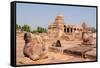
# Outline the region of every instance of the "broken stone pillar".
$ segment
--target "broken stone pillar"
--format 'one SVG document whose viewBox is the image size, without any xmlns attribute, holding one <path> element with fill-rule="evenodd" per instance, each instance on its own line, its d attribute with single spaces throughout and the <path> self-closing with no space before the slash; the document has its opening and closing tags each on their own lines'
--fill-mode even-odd
<svg viewBox="0 0 100 68">
<path fill-rule="evenodd" d="M 30 58 L 32 60 L 36 60 L 47 57 L 46 54 L 46 49 L 44 44 L 40 36 L 33 37 L 35 38 L 33 39 L 31 34 L 29 33 L 25 33 L 24 35 L 25 45 L 23 51 L 23 52 L 25 56 L 26 57 Z"/>
<path fill-rule="evenodd" d="M 88 35 L 89 37 L 88 32 L 88 27 L 85 21 L 84 23 L 83 21 L 82 26 L 82 37 L 83 41 L 88 40 Z"/>
<path fill-rule="evenodd" d="M 91 33 L 87 32 L 85 32 L 82 34 L 82 38 L 83 42 L 82 44 L 89 45 L 93 45 L 94 43 L 94 39 Z"/>
<path fill-rule="evenodd" d="M 82 28 L 83 28 L 82 32 L 88 32 L 88 27 L 86 23 L 84 21 L 82 24 Z"/>
<path fill-rule="evenodd" d="M 32 44 L 33 46 L 32 41 L 31 34 L 29 33 L 25 33 L 24 36 L 25 43 L 23 51 L 24 56 L 26 57 L 30 57 L 30 59 L 33 53 L 32 50 L 33 47 Z"/>
</svg>

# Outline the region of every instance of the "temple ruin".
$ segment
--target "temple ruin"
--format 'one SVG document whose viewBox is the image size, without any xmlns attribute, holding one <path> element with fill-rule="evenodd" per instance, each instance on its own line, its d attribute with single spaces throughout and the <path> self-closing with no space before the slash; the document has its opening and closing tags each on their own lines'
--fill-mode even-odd
<svg viewBox="0 0 100 68">
<path fill-rule="evenodd" d="M 43 64 L 54 63 L 71 62 L 76 62 L 91 61 L 95 61 L 97 59 L 96 46 L 96 33 L 92 33 L 91 31 L 88 31 L 88 27 L 86 22 L 83 22 L 83 23 L 79 25 L 80 24 L 65 24 L 64 17 L 63 15 L 58 15 L 57 17 L 56 15 L 54 22 L 49 24 L 48 27 L 48 32 L 46 33 L 31 33 L 17 32 L 16 37 L 16 44 L 17 42 L 16 49 L 17 47 L 16 52 L 16 63 L 20 65 L 27 64 Z"/>
<path fill-rule="evenodd" d="M 55 21 L 49 25 L 48 26 L 48 33 L 52 35 L 53 36 L 58 37 L 56 38 L 61 38 L 59 37 L 66 35 L 64 36 L 68 35 L 66 36 L 70 35 L 75 38 L 78 38 L 76 37 L 81 38 L 82 36 L 82 32 L 84 32 L 88 31 L 88 28 L 86 23 L 84 22 L 80 25 L 74 24 L 76 25 L 72 24 L 65 24 L 64 17 L 63 15 L 58 15 L 57 17 L 56 15 Z"/>
</svg>

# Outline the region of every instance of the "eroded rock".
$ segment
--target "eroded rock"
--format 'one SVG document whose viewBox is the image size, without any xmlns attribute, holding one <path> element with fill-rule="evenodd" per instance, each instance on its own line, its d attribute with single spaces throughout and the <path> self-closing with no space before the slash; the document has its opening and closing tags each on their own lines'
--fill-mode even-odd
<svg viewBox="0 0 100 68">
<path fill-rule="evenodd" d="M 25 33 L 24 35 L 25 45 L 23 51 L 23 52 L 25 56 L 25 57 L 29 57 L 30 59 L 35 60 L 41 59 L 41 57 L 48 57 L 44 55 L 47 53 L 46 52 L 45 44 L 43 42 L 41 37 L 39 36 L 35 36 L 33 39 L 33 36 L 29 33 Z"/>
<path fill-rule="evenodd" d="M 82 44 L 89 45 L 93 45 L 94 43 L 94 39 L 91 33 L 87 32 L 85 32 L 82 34 L 82 38 L 83 42 Z"/>
</svg>

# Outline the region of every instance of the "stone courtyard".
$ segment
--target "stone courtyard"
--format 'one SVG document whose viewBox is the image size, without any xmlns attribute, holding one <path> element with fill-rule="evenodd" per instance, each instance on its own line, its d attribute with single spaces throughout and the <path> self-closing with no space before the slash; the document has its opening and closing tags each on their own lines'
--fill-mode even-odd
<svg viewBox="0 0 100 68">
<path fill-rule="evenodd" d="M 19 34 L 17 31 L 16 40 L 16 59 L 17 65 L 30 64 L 41 64 L 56 63 L 73 62 L 91 61 L 95 61 L 96 59 L 96 33 L 92 33 L 88 31 L 88 25 L 84 22 L 80 25 L 66 24 L 64 23 L 64 19 L 63 15 L 58 15 L 55 19 L 54 23 L 50 23 L 48 26 L 48 32 L 46 33 L 41 33 L 37 35 L 38 34 L 33 33 L 33 35 L 31 32 L 31 37 L 33 40 L 37 37 L 35 36 L 40 36 L 38 37 L 39 39 L 37 40 L 43 40 L 40 42 L 44 43 L 44 45 L 46 49 L 47 55 L 49 57 L 41 59 L 34 61 L 30 59 L 29 58 L 24 56 L 23 51 L 23 50 L 25 43 L 24 38 L 24 34 L 23 32 L 19 32 Z M 57 40 L 59 40 L 61 45 L 60 47 L 54 46 L 57 44 Z"/>
</svg>

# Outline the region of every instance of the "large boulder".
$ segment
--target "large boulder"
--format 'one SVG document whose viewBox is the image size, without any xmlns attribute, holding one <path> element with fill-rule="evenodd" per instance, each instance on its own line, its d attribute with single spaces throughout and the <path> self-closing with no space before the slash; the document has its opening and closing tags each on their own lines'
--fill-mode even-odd
<svg viewBox="0 0 100 68">
<path fill-rule="evenodd" d="M 87 45 L 91 45 L 94 44 L 94 39 L 92 35 L 92 33 L 86 32 L 85 31 L 82 35 L 83 44 Z"/>
<path fill-rule="evenodd" d="M 26 57 L 28 57 L 33 60 L 37 60 L 44 56 L 46 54 L 46 50 L 45 45 L 42 39 L 39 35 L 33 35 L 30 33 L 25 33 L 24 35 L 25 45 L 23 51 L 23 52 Z"/>
</svg>

